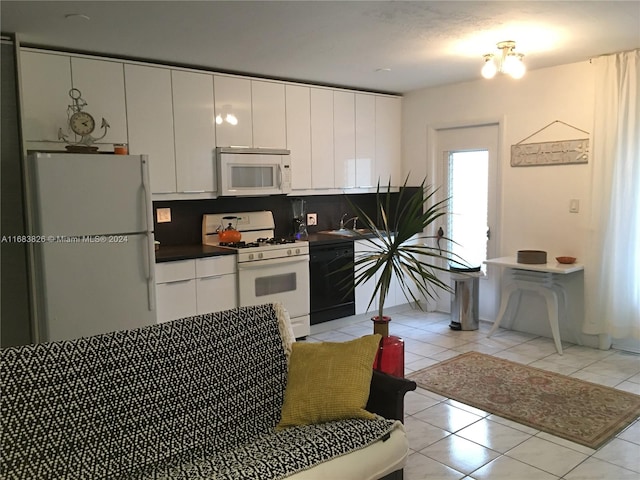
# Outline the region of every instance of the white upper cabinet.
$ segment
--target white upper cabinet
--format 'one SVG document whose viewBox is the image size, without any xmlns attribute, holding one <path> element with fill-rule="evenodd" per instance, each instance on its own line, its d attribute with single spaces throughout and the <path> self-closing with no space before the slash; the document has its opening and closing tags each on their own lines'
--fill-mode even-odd
<svg viewBox="0 0 640 480">
<path fill-rule="evenodd" d="M 287 147 L 291 152 L 292 185 L 292 189 L 312 189 L 311 176 L 312 172 L 311 163 L 311 119 L 310 88 L 305 86 L 286 85 L 285 89 L 286 101 L 286 113 Z"/>
<path fill-rule="evenodd" d="M 173 113 L 175 138 L 175 166 L 177 191 L 182 193 L 209 192 L 215 191 L 215 170 L 214 166 L 215 148 L 215 122 L 213 88 L 213 75 L 173 70 L 171 74 L 172 82 Z"/>
<path fill-rule="evenodd" d="M 353 174 L 355 177 L 354 184 L 359 187 L 363 188 L 376 186 L 377 182 L 373 175 L 376 170 L 375 155 L 375 141 L 376 137 L 375 126 L 375 110 L 376 98 L 374 95 L 362 94 L 355 94 L 355 166 Z"/>
<path fill-rule="evenodd" d="M 83 100 L 88 103 L 83 110 L 91 114 L 96 120 L 96 128 L 92 134 L 96 138 L 102 135 L 101 121 L 103 117 L 110 125 L 106 136 L 98 141 L 98 145 L 109 144 L 101 149 L 112 151 L 112 143 L 127 143 L 127 120 L 125 106 L 123 67 L 122 62 L 90 59 L 72 56 L 23 50 L 20 57 L 23 106 L 24 136 L 29 148 L 47 148 L 63 150 L 63 142 L 58 145 L 39 145 L 33 142 L 58 142 L 58 132 L 61 128 L 72 143 L 76 139 L 72 132 L 67 132 L 68 107 L 73 103 L 69 93 L 71 88 L 79 88 Z"/>
<path fill-rule="evenodd" d="M 86 111 L 93 115 L 97 124 L 93 137 L 101 136 L 100 122 L 103 117 L 110 125 L 107 135 L 96 144 L 103 151 L 113 151 L 113 143 L 128 143 L 130 154 L 149 154 L 152 194 L 173 194 L 172 198 L 194 198 L 183 194 L 203 193 L 200 198 L 212 198 L 216 191 L 215 147 L 285 148 L 291 150 L 292 190 L 324 190 L 334 194 L 336 189 L 371 188 L 377 184 L 399 186 L 403 180 L 401 173 L 401 133 L 402 99 L 398 97 L 187 70 L 160 65 L 142 64 L 25 48 L 21 50 L 22 118 L 26 148 L 36 150 L 64 150 L 64 142 L 58 141 L 58 129 L 66 130 L 70 88 L 78 88 L 87 104 Z"/>
<path fill-rule="evenodd" d="M 236 146 L 253 147 L 253 135 L 251 95 L 251 80 L 247 79 L 214 75 L 214 89 L 216 124 L 216 144 L 223 147 Z"/>
<path fill-rule="evenodd" d="M 97 138 L 101 136 L 104 131 L 100 128 L 102 117 L 111 125 L 104 138 L 100 139 L 97 143 L 127 143 L 127 118 L 126 113 L 123 63 L 75 57 L 71 57 L 71 74 L 73 87 L 80 90 L 83 98 L 87 103 L 85 110 L 92 114 L 96 121 L 96 129 L 91 135 Z"/>
<path fill-rule="evenodd" d="M 351 92 L 335 91 L 333 95 L 334 107 L 334 186 L 340 188 L 350 188 L 357 187 L 355 155 L 355 94 Z"/>
<path fill-rule="evenodd" d="M 25 140 L 30 141 L 57 141 L 59 127 L 65 129 L 67 119 L 67 108 L 71 101 L 69 94 L 71 86 L 71 76 L 70 57 L 66 56 L 22 51 L 20 57 L 22 95 L 23 101 L 23 110 L 22 114 Z"/>
<path fill-rule="evenodd" d="M 317 189 L 334 188 L 334 147 L 333 114 L 333 91 L 328 89 L 310 88 L 311 112 L 311 142 L 312 164 L 312 188 Z"/>
<path fill-rule="evenodd" d="M 148 154 L 150 162 L 151 189 L 153 193 L 176 193 L 176 178 L 171 73 L 169 69 L 126 64 L 125 73 L 129 135 L 129 153 L 134 154 Z"/>
<path fill-rule="evenodd" d="M 390 180 L 392 186 L 398 186 L 402 183 L 401 173 L 401 98 L 395 97 L 376 96 L 375 107 L 375 117 L 376 121 L 375 130 L 375 152 L 377 177 L 376 182 L 379 179 L 381 185 L 387 185 Z"/>
<path fill-rule="evenodd" d="M 252 96 L 253 141 L 253 146 L 257 148 L 286 148 L 286 134 L 285 87 L 283 83 L 251 80 Z"/>
</svg>

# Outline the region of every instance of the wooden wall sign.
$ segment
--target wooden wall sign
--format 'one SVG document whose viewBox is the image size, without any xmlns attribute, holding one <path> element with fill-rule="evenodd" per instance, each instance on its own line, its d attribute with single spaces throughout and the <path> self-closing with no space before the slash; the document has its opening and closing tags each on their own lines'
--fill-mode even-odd
<svg viewBox="0 0 640 480">
<path fill-rule="evenodd" d="M 561 121 L 556 120 L 516 144 L 511 146 L 511 166 L 515 167 L 572 164 L 583 164 L 588 163 L 589 143 L 589 138 L 554 141 L 531 143 L 522 143 L 556 122 L 561 123 L 587 134 L 589 133 L 578 128 Z"/>
<path fill-rule="evenodd" d="M 588 159 L 589 139 L 578 139 L 574 140 L 568 140 L 549 142 L 518 144 L 511 146 L 511 166 L 529 166 L 544 165 L 577 164 L 588 163 Z"/>
</svg>

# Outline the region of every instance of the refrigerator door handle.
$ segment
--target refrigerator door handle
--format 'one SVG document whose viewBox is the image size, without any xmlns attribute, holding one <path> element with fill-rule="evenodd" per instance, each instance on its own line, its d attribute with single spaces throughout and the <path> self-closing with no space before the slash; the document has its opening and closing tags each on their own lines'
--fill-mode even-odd
<svg viewBox="0 0 640 480">
<path fill-rule="evenodd" d="M 155 262 L 155 251 L 154 238 L 152 232 L 147 232 L 146 235 L 147 243 L 146 241 L 147 261 L 147 270 L 146 275 L 147 279 L 148 307 L 149 311 L 154 311 L 156 302 L 155 295 L 155 281 L 153 273 Z"/>
<path fill-rule="evenodd" d="M 152 207 L 151 192 L 149 182 L 149 164 L 147 155 L 141 155 L 142 180 L 142 184 L 144 199 L 143 205 L 146 224 L 146 232 L 147 246 L 146 244 L 147 270 L 146 274 L 148 297 L 148 307 L 150 311 L 154 311 L 156 302 L 155 295 L 155 281 L 154 276 L 155 254 L 155 248 L 153 232 Z"/>
<path fill-rule="evenodd" d="M 142 180 L 142 184 L 144 199 L 143 205 L 146 224 L 146 231 L 151 232 L 153 231 L 152 208 L 152 204 L 150 184 L 148 156 L 146 155 L 141 155 Z"/>
</svg>

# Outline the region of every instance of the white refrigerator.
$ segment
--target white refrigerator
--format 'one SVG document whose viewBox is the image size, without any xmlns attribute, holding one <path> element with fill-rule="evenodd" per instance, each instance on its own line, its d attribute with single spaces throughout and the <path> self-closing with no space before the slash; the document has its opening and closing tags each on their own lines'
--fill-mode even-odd
<svg viewBox="0 0 640 480">
<path fill-rule="evenodd" d="M 149 184 L 148 160 L 147 156 L 99 154 L 35 153 L 28 156 L 27 169 L 31 234 L 25 239 L 30 243 L 34 341 L 38 342 L 63 340 L 149 325 L 156 322 L 154 269 L 155 263 L 152 208 Z"/>
</svg>

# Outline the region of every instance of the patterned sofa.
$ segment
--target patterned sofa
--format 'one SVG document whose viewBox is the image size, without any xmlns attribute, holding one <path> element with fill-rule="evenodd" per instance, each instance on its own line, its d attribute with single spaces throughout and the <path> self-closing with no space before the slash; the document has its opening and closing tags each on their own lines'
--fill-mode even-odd
<svg viewBox="0 0 640 480">
<path fill-rule="evenodd" d="M 287 379 L 287 361 L 292 339 L 287 313 L 278 303 L 202 315 L 137 329 L 66 341 L 7 348 L 0 352 L 0 405 L 1 439 L 0 479 L 67 479 L 71 480 L 156 479 L 336 479 L 401 478 L 408 447 L 401 421 L 404 392 L 415 388 L 415 383 L 374 373 L 368 409 L 385 416 L 372 419 L 350 419 L 277 430 Z"/>
</svg>

